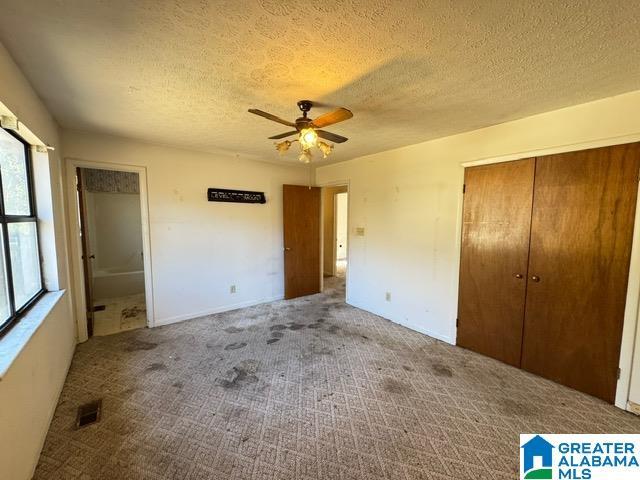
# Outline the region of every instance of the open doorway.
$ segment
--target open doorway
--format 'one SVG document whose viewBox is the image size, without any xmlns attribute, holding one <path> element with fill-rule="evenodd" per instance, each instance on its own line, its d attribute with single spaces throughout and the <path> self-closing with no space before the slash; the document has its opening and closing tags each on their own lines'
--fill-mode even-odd
<svg viewBox="0 0 640 480">
<path fill-rule="evenodd" d="M 345 296 L 345 289 L 347 269 L 348 215 L 348 185 L 322 187 L 323 235 L 323 254 L 322 267 L 324 291 L 332 290 L 336 295 Z"/>
<path fill-rule="evenodd" d="M 147 326 L 144 265 L 139 173 L 132 172 L 77 167 L 76 172 L 78 209 L 87 313 L 87 335 L 108 335 Z"/>
</svg>

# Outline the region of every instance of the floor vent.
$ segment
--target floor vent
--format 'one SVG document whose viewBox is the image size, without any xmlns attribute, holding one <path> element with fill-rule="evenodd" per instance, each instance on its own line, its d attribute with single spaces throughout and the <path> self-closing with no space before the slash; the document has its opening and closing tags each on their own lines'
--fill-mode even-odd
<svg viewBox="0 0 640 480">
<path fill-rule="evenodd" d="M 103 311 L 107 308 L 106 307 L 105 305 L 95 305 L 92 310 L 94 312 Z"/>
<path fill-rule="evenodd" d="M 97 422 L 100 421 L 101 413 L 102 401 L 101 399 L 81 406 L 78 408 L 78 412 L 76 422 L 76 428 L 79 429 Z"/>
</svg>

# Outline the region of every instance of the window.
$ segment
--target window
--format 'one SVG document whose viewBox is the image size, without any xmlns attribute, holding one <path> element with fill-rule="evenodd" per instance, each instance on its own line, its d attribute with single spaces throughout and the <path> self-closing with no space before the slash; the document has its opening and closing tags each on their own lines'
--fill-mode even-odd
<svg viewBox="0 0 640 480">
<path fill-rule="evenodd" d="M 0 128 L 0 335 L 8 331 L 43 292 L 38 241 L 37 222 L 34 201 L 31 171 L 30 150 L 27 144 L 7 130 Z"/>
</svg>

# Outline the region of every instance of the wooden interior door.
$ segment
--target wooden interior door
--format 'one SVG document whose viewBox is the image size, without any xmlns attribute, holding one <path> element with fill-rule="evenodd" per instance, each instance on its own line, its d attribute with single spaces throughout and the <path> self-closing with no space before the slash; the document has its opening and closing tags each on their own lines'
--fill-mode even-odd
<svg viewBox="0 0 640 480">
<path fill-rule="evenodd" d="M 466 168 L 465 173 L 465 183 L 459 292 L 457 344 L 461 346 L 515 366 L 520 366 L 522 332 L 526 287 L 526 282 L 535 163 L 534 158 L 516 161 Z"/>
<path fill-rule="evenodd" d="M 321 259 L 320 252 L 321 232 L 320 228 L 321 204 L 321 188 L 293 185 L 283 185 L 283 210 L 285 298 L 289 299 L 320 292 L 321 282 Z"/>
<path fill-rule="evenodd" d="M 614 402 L 628 276 L 640 162 L 640 144 L 629 144 L 611 147 L 539 157 L 536 164 L 535 191 L 532 220 L 530 257 L 523 344 L 522 368 L 560 383 L 611 402 Z"/>
<path fill-rule="evenodd" d="M 92 260 L 94 257 L 90 250 L 89 232 L 88 225 L 84 177 L 82 168 L 76 168 L 79 213 L 83 268 L 85 297 L 88 335 L 90 338 L 93 334 L 93 285 Z"/>
</svg>

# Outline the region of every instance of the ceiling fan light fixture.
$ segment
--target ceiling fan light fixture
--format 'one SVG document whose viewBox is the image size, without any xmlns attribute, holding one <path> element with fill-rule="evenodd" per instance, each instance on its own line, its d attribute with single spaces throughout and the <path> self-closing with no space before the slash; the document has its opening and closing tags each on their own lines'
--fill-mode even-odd
<svg viewBox="0 0 640 480">
<path fill-rule="evenodd" d="M 309 148 L 302 148 L 301 151 L 299 158 L 299 161 L 306 164 L 310 163 L 312 158 L 312 154 Z"/>
<path fill-rule="evenodd" d="M 313 128 L 305 128 L 300 130 L 300 134 L 299 138 L 300 142 L 304 149 L 308 149 L 316 145 L 318 136 Z"/>
<path fill-rule="evenodd" d="M 326 142 L 320 141 L 317 144 L 317 146 L 321 151 L 323 154 L 323 158 L 327 158 L 332 152 L 334 147 L 334 145 L 325 143 Z"/>
<path fill-rule="evenodd" d="M 286 141 L 275 143 L 275 146 L 276 150 L 281 154 L 279 155 L 284 155 L 290 148 L 292 144 L 292 142 L 288 140 L 284 140 Z"/>
</svg>

